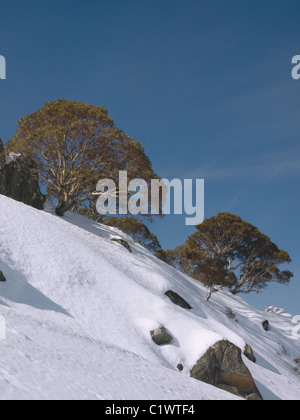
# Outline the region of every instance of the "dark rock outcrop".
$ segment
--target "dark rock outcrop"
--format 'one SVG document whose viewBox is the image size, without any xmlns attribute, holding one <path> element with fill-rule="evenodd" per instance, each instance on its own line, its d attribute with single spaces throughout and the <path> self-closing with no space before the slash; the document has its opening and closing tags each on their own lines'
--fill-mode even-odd
<svg viewBox="0 0 300 420">
<path fill-rule="evenodd" d="M 235 315 L 230 307 L 226 307 L 226 314 L 229 319 L 235 319 L 236 317 L 236 315 Z"/>
<path fill-rule="evenodd" d="M 150 332 L 152 339 L 157 345 L 164 345 L 169 344 L 172 340 L 173 338 L 169 333 L 166 328 L 162 327 L 160 328 L 159 328 Z"/>
<path fill-rule="evenodd" d="M 193 368 L 191 372 L 191 377 L 220 388 L 240 397 L 251 400 L 262 400 L 262 397 L 257 388 L 250 372 L 242 360 L 241 349 L 228 341 L 223 340 L 218 342 L 207 351 L 205 355 L 201 358 Z"/>
<path fill-rule="evenodd" d="M 2 272 L 0 270 L 0 282 L 6 282 L 6 279 Z"/>
<path fill-rule="evenodd" d="M 262 324 L 264 330 L 267 332 L 269 331 L 269 321 L 267 320 L 265 320 Z"/>
<path fill-rule="evenodd" d="M 6 164 L 6 160 L 2 142 L 0 139 L 0 194 L 8 197 L 33 207 L 40 210 L 44 209 L 45 198 L 41 192 L 40 189 L 37 176 L 34 172 L 35 164 L 32 160 L 27 160 L 19 157 Z"/>
<path fill-rule="evenodd" d="M 4 168 L 5 164 L 5 153 L 3 144 L 1 138 L 0 141 L 0 171 Z"/>
<path fill-rule="evenodd" d="M 112 240 L 112 241 L 117 243 L 121 245 L 127 249 L 131 254 L 132 252 L 130 245 L 125 240 L 121 239 L 118 239 L 114 238 L 110 240 Z"/>
<path fill-rule="evenodd" d="M 176 305 L 181 307 L 185 309 L 191 310 L 192 308 L 182 297 L 175 292 L 174 292 L 170 290 L 166 292 L 165 295 L 168 296 L 171 301 Z"/>
</svg>

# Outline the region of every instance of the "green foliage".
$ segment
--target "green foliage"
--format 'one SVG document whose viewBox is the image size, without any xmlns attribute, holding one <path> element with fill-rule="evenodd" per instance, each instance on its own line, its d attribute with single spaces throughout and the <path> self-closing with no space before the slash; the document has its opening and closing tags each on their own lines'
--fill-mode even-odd
<svg viewBox="0 0 300 420">
<path fill-rule="evenodd" d="M 176 267 L 180 266 L 184 271 L 205 284 L 210 288 L 210 294 L 223 286 L 229 287 L 233 294 L 243 293 L 258 292 L 264 288 L 271 282 L 277 282 L 283 284 L 289 283 L 294 274 L 286 270 L 281 271 L 278 266 L 292 261 L 287 252 L 278 248 L 271 240 L 254 226 L 237 216 L 227 213 L 221 213 L 217 216 L 206 220 L 197 227 L 197 232 L 190 236 L 184 246 L 178 248 L 174 251 L 167 251 L 168 256 L 173 254 L 170 262 Z"/>
<path fill-rule="evenodd" d="M 158 177 L 153 172 L 151 163 L 140 144 L 115 127 L 105 108 L 62 99 L 54 102 L 46 102 L 43 108 L 20 119 L 16 134 L 6 146 L 9 151 L 19 152 L 31 158 L 36 162 L 39 179 L 46 187 L 48 197 L 58 201 L 57 214 L 61 215 L 68 210 L 77 211 L 95 219 L 97 213 L 95 204 L 97 197 L 92 194 L 95 190 L 98 181 L 103 178 L 109 178 L 117 181 L 119 171 L 127 169 L 129 178 L 139 177 L 149 181 L 151 177 Z"/>
</svg>

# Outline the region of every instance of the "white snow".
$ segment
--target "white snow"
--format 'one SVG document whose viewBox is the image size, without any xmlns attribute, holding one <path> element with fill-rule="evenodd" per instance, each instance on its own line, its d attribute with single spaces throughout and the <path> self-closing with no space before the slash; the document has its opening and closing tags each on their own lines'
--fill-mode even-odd
<svg viewBox="0 0 300 420">
<path fill-rule="evenodd" d="M 293 317 L 292 315 L 287 312 L 283 309 L 275 306 L 269 306 L 266 310 L 267 313 L 272 314 L 279 315 L 288 318 L 292 319 Z"/>
<path fill-rule="evenodd" d="M 214 295 L 209 303 L 205 300 L 206 290 L 201 284 L 169 267 L 120 231 L 96 223 L 75 214 L 67 213 L 64 218 L 58 218 L 49 204 L 44 213 L 0 195 L 0 268 L 8 281 L 0 284 L 0 315 L 6 320 L 6 340 L 0 340 L 0 399 L 147 399 L 199 400 L 236 399 L 234 395 L 190 378 L 190 369 L 212 344 L 226 338 L 244 350 L 246 343 L 251 345 L 257 358 L 256 364 L 244 359 L 265 399 L 300 399 L 300 375 L 294 371 L 294 359 L 300 357 L 300 341 L 292 336 L 294 325 L 291 318 L 275 311 L 261 312 L 252 308 L 239 297 L 235 297 L 226 291 Z M 168 346 L 156 346 L 151 338 L 150 331 L 161 326 L 166 327 L 174 338 Z M 177 307 L 164 295 L 167 290 L 174 290 L 194 308 L 190 311 Z M 120 244 L 111 241 L 112 237 L 125 239 L 132 247 L 132 255 Z M 266 318 L 270 321 L 270 331 L 266 334 L 261 325 Z M 236 315 L 236 320 L 226 317 L 226 307 L 230 307 Z M 185 367 L 182 373 L 177 368 L 179 362 Z"/>
<path fill-rule="evenodd" d="M 13 162 L 15 162 L 21 157 L 21 153 L 16 153 L 12 152 L 10 153 L 5 158 L 5 164 L 7 165 Z"/>
</svg>

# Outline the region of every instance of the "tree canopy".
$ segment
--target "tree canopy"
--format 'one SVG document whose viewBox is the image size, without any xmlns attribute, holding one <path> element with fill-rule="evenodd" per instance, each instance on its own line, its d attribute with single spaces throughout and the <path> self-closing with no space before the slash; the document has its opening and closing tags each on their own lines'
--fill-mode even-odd
<svg viewBox="0 0 300 420">
<path fill-rule="evenodd" d="M 129 178 L 138 177 L 150 182 L 150 178 L 159 178 L 153 171 L 151 163 L 140 143 L 128 136 L 122 131 L 115 127 L 114 122 L 104 107 L 90 105 L 78 102 L 63 99 L 47 103 L 39 110 L 20 119 L 17 132 L 11 140 L 6 144 L 8 151 L 18 152 L 33 159 L 36 163 L 36 168 L 40 181 L 45 185 L 48 198 L 56 200 L 57 204 L 56 213 L 61 216 L 68 210 L 74 210 L 92 217 L 96 217 L 95 195 L 93 196 L 97 183 L 100 179 L 107 178 L 117 181 L 119 171 L 127 169 Z"/>
<path fill-rule="evenodd" d="M 279 249 L 277 245 L 271 242 L 270 238 L 262 233 L 254 226 L 237 216 L 227 213 L 221 213 L 217 216 L 207 219 L 201 225 L 197 226 L 197 232 L 190 236 L 184 246 L 167 252 L 171 263 L 183 267 L 183 270 L 208 286 L 210 290 L 209 297 L 215 291 L 224 286 L 228 287 L 233 294 L 243 293 L 258 292 L 264 288 L 271 282 L 277 282 L 283 284 L 289 283 L 294 274 L 287 270 L 280 270 L 278 266 L 292 261 L 287 251 Z"/>
</svg>

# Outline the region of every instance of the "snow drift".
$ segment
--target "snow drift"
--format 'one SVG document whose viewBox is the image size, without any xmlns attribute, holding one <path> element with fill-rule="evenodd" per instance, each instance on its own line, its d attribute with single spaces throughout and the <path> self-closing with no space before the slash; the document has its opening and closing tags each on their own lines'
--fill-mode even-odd
<svg viewBox="0 0 300 420">
<path fill-rule="evenodd" d="M 214 295 L 210 303 L 205 300 L 206 290 L 200 283 L 178 272 L 159 260 L 120 231 L 96 223 L 75 214 L 67 213 L 64 218 L 58 218 L 50 206 L 44 211 L 39 211 L 0 195 L 0 268 L 8 281 L 0 284 L 0 315 L 6 320 L 6 340 L 0 340 L 0 398 L 5 399 L 211 399 L 234 399 L 238 397 L 189 377 L 191 369 L 213 344 L 220 340 L 226 339 L 244 350 L 247 343 L 253 348 L 257 360 L 255 364 L 245 357 L 244 361 L 251 373 L 264 399 L 300 399 L 300 376 L 295 370 L 295 359 L 300 357 L 300 343 L 292 334 L 294 326 L 291 318 L 275 311 L 263 313 L 252 308 L 239 297 L 234 297 L 227 291 Z M 157 346 L 153 341 L 149 332 L 163 326 L 171 333 L 173 339 L 169 345 Z M 164 293 L 171 289 L 188 302 L 193 309 L 187 310 L 173 304 Z M 111 239 L 123 239 L 129 243 L 133 253 Z M 267 319 L 271 322 L 268 334 L 262 329 L 262 322 Z M 230 320 L 226 314 L 228 306 L 237 317 Z M 180 364 L 183 368 L 182 373 L 176 368 Z"/>
</svg>

